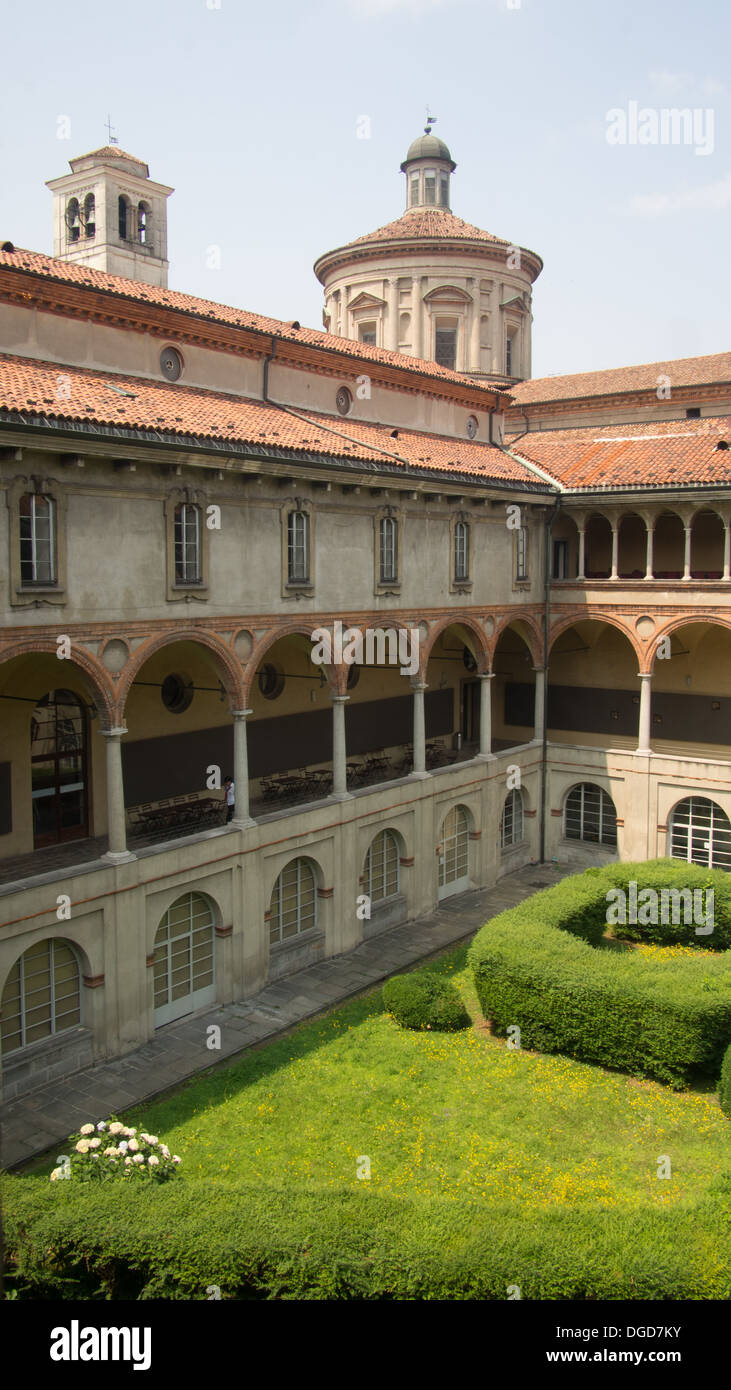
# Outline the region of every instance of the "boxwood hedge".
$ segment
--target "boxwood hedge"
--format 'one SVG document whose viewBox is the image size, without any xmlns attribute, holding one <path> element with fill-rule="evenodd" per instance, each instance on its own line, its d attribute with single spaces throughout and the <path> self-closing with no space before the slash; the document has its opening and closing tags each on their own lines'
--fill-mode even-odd
<svg viewBox="0 0 731 1390">
<path fill-rule="evenodd" d="M 423 969 L 391 977 L 383 986 L 382 995 L 385 1008 L 401 1026 L 417 1030 L 431 1029 L 435 1031 L 450 1032 L 457 1031 L 469 1026 L 470 1019 L 458 990 L 449 979 L 428 969 Z"/>
<path fill-rule="evenodd" d="M 568 1055 L 683 1087 L 695 1072 L 717 1076 L 725 1049 L 731 1040 L 731 952 L 658 960 L 630 951 L 597 947 L 606 928 L 606 891 L 634 878 L 642 886 L 691 887 L 691 866 L 656 860 L 648 865 L 614 865 L 570 878 L 493 919 L 479 931 L 468 953 L 481 1006 L 499 1034 L 516 1024 L 521 1029 L 521 1046 Z M 728 930 L 728 891 L 722 884 L 719 919 Z M 723 875 L 700 872 L 698 886 L 714 885 Z M 695 943 L 708 947 L 709 938 L 692 936 Z"/>
</svg>

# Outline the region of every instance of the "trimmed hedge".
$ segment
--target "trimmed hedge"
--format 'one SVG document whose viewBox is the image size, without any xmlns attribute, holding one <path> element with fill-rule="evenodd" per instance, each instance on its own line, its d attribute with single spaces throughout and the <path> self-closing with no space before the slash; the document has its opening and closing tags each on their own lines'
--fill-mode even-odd
<svg viewBox="0 0 731 1390">
<path fill-rule="evenodd" d="M 731 1039 L 731 952 L 657 961 L 634 952 L 594 948 L 605 928 L 606 891 L 618 869 L 644 885 L 643 865 L 614 865 L 566 880 L 490 921 L 477 935 L 468 953 L 482 1010 L 499 1034 L 513 1024 L 521 1028 L 521 1046 L 547 1052 L 556 1052 L 682 1087 L 696 1071 L 717 1076 L 725 1048 Z M 677 886 L 676 866 L 689 884 L 688 866 L 658 860 L 649 866 L 656 885 Z M 707 947 L 708 937 L 693 938 Z"/>
<path fill-rule="evenodd" d="M 606 929 L 607 911 L 606 892 L 616 887 L 628 894 L 630 882 L 635 882 L 641 889 L 652 888 L 659 894 L 664 890 L 713 890 L 713 929 L 710 933 L 696 934 L 696 922 L 630 924 L 613 926 L 611 930 L 617 937 L 666 945 L 680 944 L 721 951 L 731 948 L 731 875 L 721 870 L 711 870 L 681 861 L 669 859 L 658 859 L 644 862 L 616 862 L 601 868 L 588 868 L 581 877 L 596 887 L 596 899 L 584 908 L 593 932 L 603 923 L 599 936 Z M 571 878 L 559 886 L 567 888 L 578 880 Z"/>
<path fill-rule="evenodd" d="M 731 1043 L 724 1054 L 721 1070 L 719 1084 L 719 1100 L 722 1111 L 731 1119 Z"/>
<path fill-rule="evenodd" d="M 701 1200 L 661 1209 L 611 1213 L 567 1208 L 526 1217 L 507 1205 L 486 1209 L 481 1202 L 384 1197 L 363 1182 L 356 1191 L 321 1192 L 239 1185 L 222 1187 L 208 1180 L 133 1189 L 118 1184 L 73 1186 L 10 1180 L 3 1191 L 8 1289 L 22 1299 L 207 1300 L 211 1284 L 218 1286 L 224 1299 L 477 1299 L 506 1300 L 508 1285 L 519 1284 L 523 1299 L 561 1300 L 682 1299 L 728 1299 L 731 1294 L 731 1257 L 717 1237 L 728 1202 L 728 1180 L 718 1179 Z"/>
<path fill-rule="evenodd" d="M 391 977 L 383 986 L 382 995 L 385 1008 L 396 1020 L 400 1026 L 418 1030 L 430 1029 L 435 1031 L 450 1032 L 458 1031 L 469 1026 L 470 1019 L 460 995 L 452 981 L 428 969 L 424 969 Z"/>
</svg>

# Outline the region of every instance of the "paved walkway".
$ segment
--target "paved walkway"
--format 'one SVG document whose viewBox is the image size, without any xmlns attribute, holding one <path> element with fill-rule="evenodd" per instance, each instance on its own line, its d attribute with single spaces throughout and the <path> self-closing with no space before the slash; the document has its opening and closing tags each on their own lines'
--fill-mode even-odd
<svg viewBox="0 0 731 1390">
<path fill-rule="evenodd" d="M 530 865 L 500 880 L 493 888 L 467 893 L 442 903 L 431 914 L 376 935 L 348 954 L 323 961 L 265 987 L 260 993 L 236 1004 L 219 1007 L 164 1027 L 148 1043 L 119 1059 L 102 1063 L 50 1083 L 3 1106 L 0 1159 L 6 1169 L 59 1145 L 83 1123 L 106 1117 L 109 1113 L 123 1113 L 215 1064 L 236 1057 L 251 1047 L 273 1039 L 291 1027 L 379 984 L 384 978 L 472 936 L 484 921 L 559 879 L 570 869 Z M 213 1023 L 221 1028 L 221 1050 L 209 1051 L 206 1046 L 207 1028 Z"/>
</svg>

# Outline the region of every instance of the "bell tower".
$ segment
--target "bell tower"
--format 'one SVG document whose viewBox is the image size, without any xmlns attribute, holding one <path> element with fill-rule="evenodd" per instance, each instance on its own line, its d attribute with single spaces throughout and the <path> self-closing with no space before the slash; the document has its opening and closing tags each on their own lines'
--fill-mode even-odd
<svg viewBox="0 0 731 1390">
<path fill-rule="evenodd" d="M 69 161 L 71 172 L 48 182 L 54 198 L 54 257 L 163 288 L 167 287 L 167 199 L 174 190 L 170 187 L 151 181 L 147 164 L 112 144 Z"/>
</svg>

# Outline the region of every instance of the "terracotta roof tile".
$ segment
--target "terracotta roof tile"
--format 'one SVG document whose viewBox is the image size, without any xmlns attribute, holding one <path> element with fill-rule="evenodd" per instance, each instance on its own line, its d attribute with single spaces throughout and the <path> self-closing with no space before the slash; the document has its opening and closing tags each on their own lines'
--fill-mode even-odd
<svg viewBox="0 0 731 1390">
<path fill-rule="evenodd" d="M 510 387 L 517 410 L 524 405 L 618 394 L 634 391 L 656 391 L 659 377 L 668 377 L 672 388 L 688 386 L 731 382 L 731 351 L 711 355 L 651 363 L 577 374 L 530 379 Z"/>
<path fill-rule="evenodd" d="M 415 376 L 427 376 L 494 394 L 498 388 L 444 368 L 434 363 L 305 327 L 297 329 L 288 323 L 172 290 L 161 288 L 19 248 L 12 252 L 0 251 L 0 266 L 28 272 L 48 280 L 76 285 L 142 303 L 147 303 L 275 337 L 343 353 L 356 359 L 399 368 Z"/>
<path fill-rule="evenodd" d="M 335 248 L 319 257 L 315 264 L 315 272 L 321 280 L 318 267 L 333 258 L 352 251 L 356 252 L 371 245 L 375 247 L 391 242 L 404 243 L 413 241 L 421 243 L 432 241 L 447 242 L 451 240 L 481 242 L 500 248 L 507 248 L 514 244 L 461 219 L 446 209 L 434 207 L 409 209 L 397 219 L 340 247 Z M 536 252 L 527 252 L 542 267 L 543 262 Z"/>
<path fill-rule="evenodd" d="M 317 455 L 326 460 L 353 460 L 390 469 L 408 468 L 511 484 L 545 492 L 547 488 L 527 469 L 495 446 L 399 428 L 397 438 L 392 437 L 391 427 L 301 411 L 296 415 L 263 402 L 210 391 L 0 354 L 0 419 L 11 424 L 17 416 L 28 423 L 40 417 L 61 427 L 67 422 L 150 432 L 202 443 L 226 441 L 230 446 L 248 445 L 290 456 L 300 454 Z"/>
<path fill-rule="evenodd" d="M 595 490 L 666 487 L 691 487 L 695 485 L 731 485 L 731 450 L 718 449 L 719 442 L 731 442 L 731 418 L 708 418 L 694 420 L 649 422 L 576 429 L 535 431 L 522 435 L 507 436 L 505 442 L 514 454 L 537 465 L 570 489 Z"/>
</svg>

